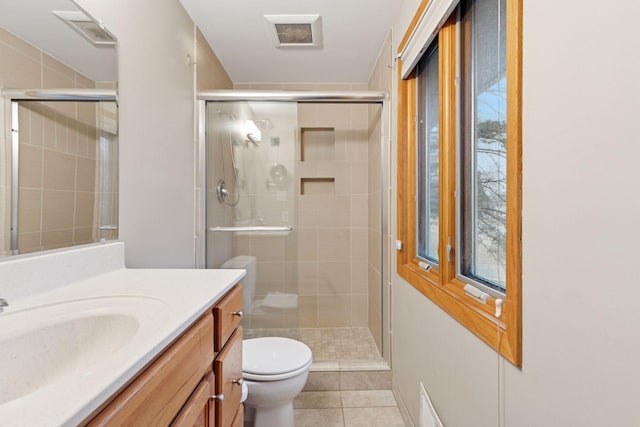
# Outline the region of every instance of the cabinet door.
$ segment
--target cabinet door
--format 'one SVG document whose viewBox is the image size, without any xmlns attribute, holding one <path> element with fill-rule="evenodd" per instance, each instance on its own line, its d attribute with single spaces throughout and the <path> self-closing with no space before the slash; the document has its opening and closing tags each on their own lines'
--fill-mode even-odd
<svg viewBox="0 0 640 427">
<path fill-rule="evenodd" d="M 185 404 L 178 415 L 172 423 L 171 427 L 208 427 L 213 425 L 209 418 L 209 406 L 214 404 L 210 403 L 211 391 L 211 384 L 215 379 L 211 371 L 201 382 Z"/>
<path fill-rule="evenodd" d="M 244 427 L 244 405 L 240 404 L 239 408 L 238 406 L 237 412 L 232 424 L 232 427 Z"/>
<path fill-rule="evenodd" d="M 99 426 L 166 426 L 173 420 L 207 371 L 210 371 L 210 364 L 213 357 L 213 316 L 209 313 L 199 320 L 142 373 L 100 413 L 87 424 L 92 427 Z"/>
<path fill-rule="evenodd" d="M 216 423 L 216 404 L 215 400 L 217 400 L 216 391 L 216 385 L 215 378 L 213 372 L 210 373 L 209 396 L 209 401 L 207 409 L 208 425 L 211 427 L 215 427 Z"/>
<path fill-rule="evenodd" d="M 228 341 L 214 362 L 214 368 L 217 394 L 224 393 L 224 401 L 216 400 L 216 427 L 229 427 L 231 426 L 241 399 L 242 389 L 241 383 L 242 375 L 242 327 L 239 327 Z"/>
<path fill-rule="evenodd" d="M 226 342 L 234 331 L 239 325 L 242 316 L 243 304 L 242 287 L 239 283 L 231 290 L 227 294 L 214 308 L 215 326 L 215 351 L 218 352 L 223 348 Z"/>
</svg>

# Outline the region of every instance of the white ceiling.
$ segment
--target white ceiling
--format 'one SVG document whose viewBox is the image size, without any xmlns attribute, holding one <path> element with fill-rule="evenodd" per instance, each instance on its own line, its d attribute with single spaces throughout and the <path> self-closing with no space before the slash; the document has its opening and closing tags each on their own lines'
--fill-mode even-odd
<svg viewBox="0 0 640 427">
<path fill-rule="evenodd" d="M 117 64 L 116 49 L 112 47 L 96 47 L 77 33 L 51 12 L 55 11 L 74 11 L 81 10 L 70 0 L 0 0 L 0 26 L 66 64 L 77 71 L 96 81 L 117 81 Z"/>
<path fill-rule="evenodd" d="M 180 0 L 211 45 L 234 82 L 287 82 L 366 83 L 383 42 L 401 5 L 399 0 L 233 0 L 222 1 L 201 0 Z M 117 81 L 117 60 L 115 48 L 95 47 L 52 14 L 53 10 L 79 10 L 71 0 L 0 0 L 0 26 L 15 34 L 94 80 L 101 81 Z M 264 14 L 320 14 L 323 39 L 322 48 L 277 48 L 273 45 Z"/>
<path fill-rule="evenodd" d="M 225 68 L 231 79 L 236 83 L 263 82 L 366 83 L 390 27 L 400 7 L 401 0 L 229 0 L 223 1 L 201 0 L 180 0 L 187 11 L 203 33 Z M 321 15 L 323 40 L 321 48 L 276 48 L 273 44 L 264 16 L 269 14 L 317 14 Z"/>
</svg>

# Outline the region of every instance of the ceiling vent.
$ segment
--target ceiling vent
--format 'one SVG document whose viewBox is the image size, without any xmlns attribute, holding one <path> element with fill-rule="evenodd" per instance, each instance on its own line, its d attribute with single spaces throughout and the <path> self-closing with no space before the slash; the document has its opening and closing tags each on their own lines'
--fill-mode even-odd
<svg viewBox="0 0 640 427">
<path fill-rule="evenodd" d="M 99 46 L 111 46 L 115 45 L 116 41 L 115 37 L 102 26 L 80 11 L 52 11 L 56 16 L 62 20 L 74 30 L 94 45 Z"/>
<path fill-rule="evenodd" d="M 321 21 L 319 15 L 265 15 L 270 33 L 275 46 L 284 48 L 289 47 L 322 47 Z"/>
</svg>

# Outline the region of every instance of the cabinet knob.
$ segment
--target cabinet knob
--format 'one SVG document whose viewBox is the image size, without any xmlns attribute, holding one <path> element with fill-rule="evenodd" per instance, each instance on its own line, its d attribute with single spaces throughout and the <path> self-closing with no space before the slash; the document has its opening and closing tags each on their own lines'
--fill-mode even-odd
<svg viewBox="0 0 640 427">
<path fill-rule="evenodd" d="M 240 379 L 233 380 L 232 383 L 236 384 L 241 385 L 244 383 L 244 378 L 238 378 Z"/>
<path fill-rule="evenodd" d="M 240 311 L 236 311 L 231 313 L 233 316 L 237 316 L 241 317 L 243 316 L 243 312 L 241 309 Z"/>
<path fill-rule="evenodd" d="M 224 393 L 222 393 L 215 395 L 211 396 L 211 399 L 216 400 L 216 399 L 222 402 L 223 401 L 225 400 L 225 396 Z"/>
</svg>

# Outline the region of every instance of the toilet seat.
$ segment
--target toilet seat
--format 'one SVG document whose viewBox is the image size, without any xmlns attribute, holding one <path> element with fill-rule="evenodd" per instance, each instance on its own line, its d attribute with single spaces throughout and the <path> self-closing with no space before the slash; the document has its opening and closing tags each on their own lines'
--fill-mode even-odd
<svg viewBox="0 0 640 427">
<path fill-rule="evenodd" d="M 243 340 L 243 377 L 248 380 L 259 381 L 275 381 L 290 378 L 307 371 L 312 362 L 312 353 L 308 346 L 301 342 L 292 339 L 279 337 L 265 337 Z"/>
</svg>

